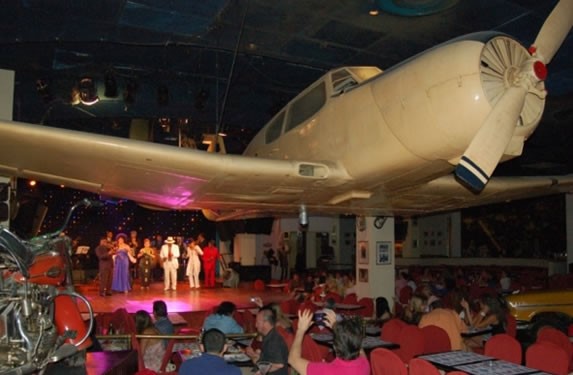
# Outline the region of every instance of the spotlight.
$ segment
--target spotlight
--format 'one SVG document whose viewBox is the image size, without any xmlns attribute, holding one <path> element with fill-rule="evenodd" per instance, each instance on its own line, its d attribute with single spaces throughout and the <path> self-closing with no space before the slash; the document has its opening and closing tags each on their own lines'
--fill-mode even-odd
<svg viewBox="0 0 573 375">
<path fill-rule="evenodd" d="M 99 97 L 97 95 L 97 90 L 93 79 L 89 77 L 85 77 L 80 80 L 79 87 L 79 91 L 80 101 L 85 105 L 91 106 L 99 101 Z"/>
<path fill-rule="evenodd" d="M 111 71 L 107 71 L 104 76 L 104 88 L 105 86 L 104 93 L 105 97 L 112 98 L 113 98 L 117 97 L 118 93 L 117 82 L 114 73 Z"/>
<path fill-rule="evenodd" d="M 369 15 L 374 16 L 378 16 L 379 14 L 379 7 L 377 3 L 377 0 L 371 0 L 370 3 Z"/>
</svg>

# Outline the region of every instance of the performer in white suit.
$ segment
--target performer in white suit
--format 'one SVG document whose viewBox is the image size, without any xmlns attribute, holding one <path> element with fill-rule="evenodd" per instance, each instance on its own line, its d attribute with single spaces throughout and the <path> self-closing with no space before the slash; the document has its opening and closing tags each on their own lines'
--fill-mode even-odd
<svg viewBox="0 0 573 375">
<path fill-rule="evenodd" d="M 203 252 L 196 240 L 192 239 L 190 243 L 187 247 L 187 253 L 188 261 L 186 270 L 186 274 L 189 278 L 189 282 L 190 288 L 200 288 L 199 279 L 199 275 L 201 268 L 201 262 L 199 256 L 203 256 Z"/>
<path fill-rule="evenodd" d="M 166 291 L 171 290 L 175 291 L 177 287 L 177 278 L 178 260 L 180 253 L 179 246 L 175 244 L 175 239 L 170 235 L 165 241 L 164 245 L 162 245 L 160 252 L 160 257 L 163 261 L 164 275 L 164 290 Z"/>
</svg>

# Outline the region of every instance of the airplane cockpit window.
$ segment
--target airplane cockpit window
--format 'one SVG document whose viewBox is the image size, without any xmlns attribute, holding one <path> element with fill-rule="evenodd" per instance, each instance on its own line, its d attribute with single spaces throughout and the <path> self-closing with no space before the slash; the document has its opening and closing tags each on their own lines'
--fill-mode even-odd
<svg viewBox="0 0 573 375">
<path fill-rule="evenodd" d="M 360 84 L 361 83 L 365 81 L 382 73 L 383 71 L 377 67 L 371 66 L 368 66 L 364 67 L 351 67 L 347 69 L 350 70 L 354 76 L 358 78 Z"/>
<path fill-rule="evenodd" d="M 306 120 L 320 110 L 326 101 L 325 83 L 323 81 L 297 100 L 291 104 L 287 121 L 285 128 L 285 132 L 292 129 Z"/>
<path fill-rule="evenodd" d="M 331 76 L 333 89 L 333 94 L 335 95 L 339 94 L 343 92 L 347 89 L 351 87 L 356 86 L 358 83 L 351 74 L 350 72 L 345 69 L 342 69 L 335 72 L 333 72 Z"/>
<path fill-rule="evenodd" d="M 282 126 L 285 115 L 285 111 L 282 111 L 279 115 L 274 118 L 269 125 L 265 133 L 265 142 L 268 144 L 279 138 L 281 134 Z"/>
</svg>

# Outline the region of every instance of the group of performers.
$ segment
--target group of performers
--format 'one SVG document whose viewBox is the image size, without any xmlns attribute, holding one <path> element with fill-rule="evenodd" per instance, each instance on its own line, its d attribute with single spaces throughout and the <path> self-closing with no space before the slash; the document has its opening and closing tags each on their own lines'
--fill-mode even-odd
<svg viewBox="0 0 573 375">
<path fill-rule="evenodd" d="M 139 277 L 141 289 L 148 289 L 154 277 L 154 271 L 158 264 L 163 268 L 164 284 L 164 291 L 176 290 L 180 257 L 186 260 L 185 274 L 188 278 L 191 289 L 200 288 L 199 277 L 202 267 L 205 278 L 204 287 L 214 287 L 216 262 L 221 257 L 213 239 L 207 243 L 203 236 L 199 235 L 197 239 L 191 239 L 186 243 L 179 245 L 171 235 L 161 244 L 159 236 L 152 241 L 148 238 L 143 239 L 143 247 L 139 248 L 136 231 L 132 231 L 129 238 L 123 232 L 114 237 L 110 232 L 100 239 L 100 244 L 96 249 L 96 255 L 99 261 L 100 295 L 110 295 L 111 291 L 127 293 L 131 288 L 131 282 L 136 273 Z M 132 266 L 134 272 L 130 272 L 130 263 Z"/>
</svg>

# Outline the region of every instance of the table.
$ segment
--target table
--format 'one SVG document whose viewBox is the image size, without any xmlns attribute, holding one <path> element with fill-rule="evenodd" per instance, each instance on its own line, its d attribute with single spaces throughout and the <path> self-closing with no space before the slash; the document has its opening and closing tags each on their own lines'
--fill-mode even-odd
<svg viewBox="0 0 573 375">
<path fill-rule="evenodd" d="M 492 333 L 492 328 L 490 327 L 484 327 L 479 329 L 473 328 L 469 328 L 467 332 L 463 332 L 461 335 L 462 337 L 467 338 L 484 335 L 484 334 L 488 334 Z"/>
<path fill-rule="evenodd" d="M 339 310 L 358 310 L 364 308 L 364 306 L 363 305 L 353 304 L 335 303 L 334 308 L 334 309 Z M 312 302 L 317 306 L 323 308 L 324 306 L 324 302 Z"/>
<path fill-rule="evenodd" d="M 366 335 L 371 336 L 379 336 L 381 333 L 381 328 L 380 326 L 370 325 L 366 325 L 365 327 L 365 331 Z"/>
<path fill-rule="evenodd" d="M 456 370 L 465 372 L 471 375 L 493 374 L 512 375 L 535 374 L 545 374 L 542 371 L 524 366 L 501 360 L 488 356 L 471 352 L 457 351 L 451 351 L 440 353 L 419 356 L 417 357 L 426 360 L 443 370 L 448 371 Z"/>
<path fill-rule="evenodd" d="M 363 339 L 362 344 L 362 349 L 369 351 L 379 347 L 390 349 L 394 349 L 399 347 L 399 345 L 395 343 L 385 341 L 378 337 L 367 336 Z M 333 333 L 310 333 L 311 338 L 312 338 L 319 343 L 331 345 L 333 340 Z"/>
</svg>

